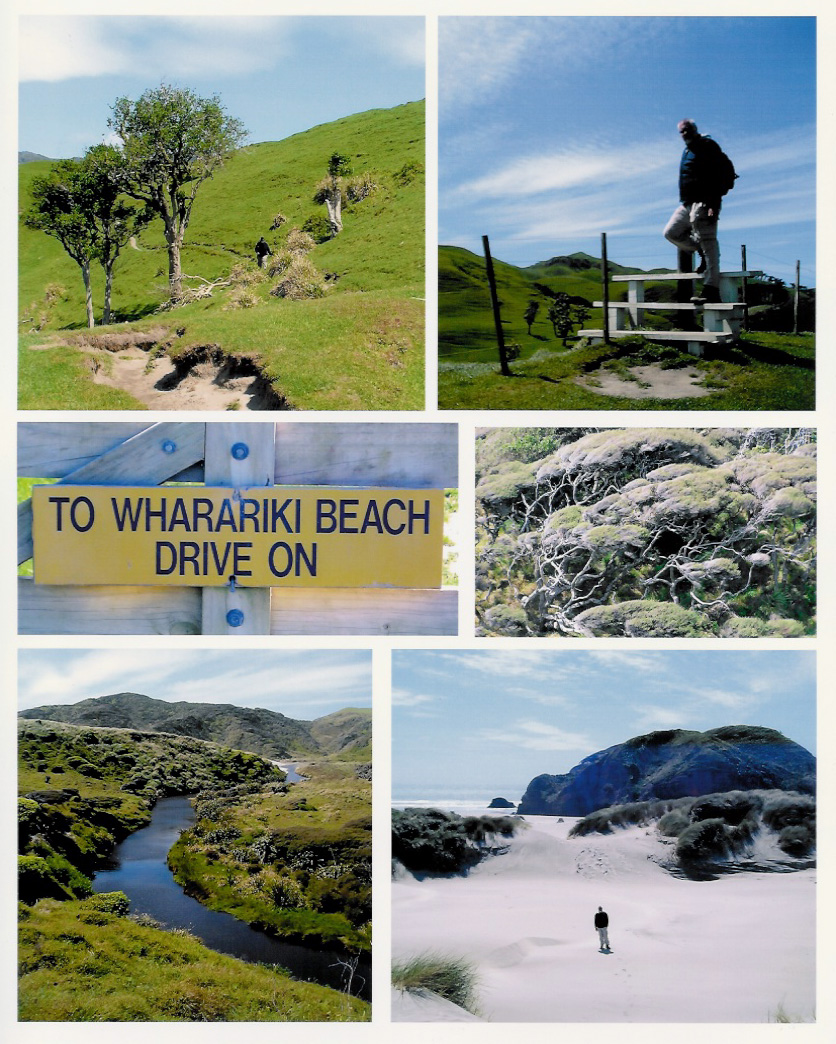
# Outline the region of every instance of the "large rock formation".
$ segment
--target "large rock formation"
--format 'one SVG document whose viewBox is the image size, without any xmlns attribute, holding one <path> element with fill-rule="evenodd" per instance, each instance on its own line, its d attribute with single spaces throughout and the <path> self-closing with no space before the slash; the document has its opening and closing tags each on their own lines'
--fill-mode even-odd
<svg viewBox="0 0 836 1044">
<path fill-rule="evenodd" d="M 637 737 L 593 754 L 563 775 L 540 775 L 531 781 L 518 808 L 519 813 L 582 816 L 606 806 L 637 801 L 693 796 L 732 790 L 781 789 L 813 794 L 815 787 L 815 758 L 807 750 L 775 730 L 752 726 L 729 726 L 702 732 L 679 730 L 659 731 Z"/>
</svg>

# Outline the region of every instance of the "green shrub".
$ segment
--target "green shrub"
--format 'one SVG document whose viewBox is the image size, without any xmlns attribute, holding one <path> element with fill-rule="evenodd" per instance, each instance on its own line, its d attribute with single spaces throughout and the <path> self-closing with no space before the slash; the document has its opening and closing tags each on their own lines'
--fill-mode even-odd
<svg viewBox="0 0 836 1044">
<path fill-rule="evenodd" d="M 269 292 L 274 296 L 295 301 L 322 297 L 324 293 L 324 281 L 322 275 L 306 257 L 295 257 L 283 273 L 281 278 L 274 288 Z"/>
<path fill-rule="evenodd" d="M 115 891 L 106 893 L 100 893 L 91 897 L 85 901 L 85 908 L 118 916 L 126 916 L 130 909 L 130 901 L 125 893 L 121 891 Z"/>
<path fill-rule="evenodd" d="M 784 827 L 781 831 L 778 838 L 778 844 L 782 851 L 794 857 L 803 857 L 809 855 L 815 845 L 815 833 L 809 826 L 802 824 Z"/>
<path fill-rule="evenodd" d="M 664 814 L 660 819 L 657 826 L 659 833 L 666 837 L 678 837 L 690 824 L 690 819 L 686 812 L 681 809 L 674 809 L 669 812 Z"/>
<path fill-rule="evenodd" d="M 723 819 L 707 819 L 691 825 L 679 836 L 676 847 L 676 855 L 683 863 L 699 862 L 726 855 L 730 846 L 730 839 Z"/>
<path fill-rule="evenodd" d="M 477 999 L 478 979 L 473 965 L 463 958 L 455 958 L 433 953 L 427 953 L 406 961 L 393 963 L 392 983 L 395 988 L 410 991 L 427 990 L 474 1014 L 479 1014 Z"/>
<path fill-rule="evenodd" d="M 316 214 L 308 217 L 302 225 L 301 231 L 307 234 L 313 239 L 316 244 L 324 243 L 332 238 L 332 231 L 330 222 L 326 216 L 322 214 Z"/>
</svg>

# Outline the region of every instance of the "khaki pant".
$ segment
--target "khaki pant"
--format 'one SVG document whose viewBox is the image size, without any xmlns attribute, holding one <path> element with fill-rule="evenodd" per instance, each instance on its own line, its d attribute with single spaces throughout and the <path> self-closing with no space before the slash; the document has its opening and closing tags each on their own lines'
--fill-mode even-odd
<svg viewBox="0 0 836 1044">
<path fill-rule="evenodd" d="M 703 203 L 694 203 L 689 205 L 680 204 L 674 212 L 664 230 L 664 237 L 679 249 L 691 253 L 698 251 L 704 256 L 706 264 L 703 285 L 719 288 L 720 255 L 717 231 L 719 206 L 712 217 L 707 216 L 708 206 Z"/>
</svg>

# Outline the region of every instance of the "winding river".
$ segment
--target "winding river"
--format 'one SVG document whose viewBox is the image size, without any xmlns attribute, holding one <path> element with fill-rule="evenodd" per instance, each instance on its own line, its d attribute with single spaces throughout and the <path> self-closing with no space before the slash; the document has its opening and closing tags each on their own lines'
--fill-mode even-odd
<svg viewBox="0 0 836 1044">
<path fill-rule="evenodd" d="M 186 928 L 214 951 L 247 961 L 282 965 L 297 978 L 343 989 L 345 973 L 336 953 L 308 948 L 279 940 L 253 928 L 229 914 L 209 909 L 183 891 L 167 865 L 167 854 L 182 832 L 194 823 L 194 811 L 187 796 L 177 796 L 160 799 L 154 808 L 150 824 L 127 837 L 114 851 L 110 867 L 97 873 L 93 882 L 94 892 L 122 891 L 130 898 L 132 913 L 146 913 L 170 928 Z M 368 1000 L 371 996 L 370 966 L 361 964 L 354 977 L 351 992 Z"/>
</svg>

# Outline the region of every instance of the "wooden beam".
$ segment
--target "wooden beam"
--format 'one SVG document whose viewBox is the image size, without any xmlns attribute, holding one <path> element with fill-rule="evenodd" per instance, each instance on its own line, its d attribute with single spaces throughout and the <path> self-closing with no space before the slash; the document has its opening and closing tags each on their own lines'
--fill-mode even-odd
<svg viewBox="0 0 836 1044">
<path fill-rule="evenodd" d="M 166 635 L 199 634 L 201 629 L 201 593 L 199 588 L 67 586 L 58 587 L 37 585 L 29 578 L 18 578 L 18 632 L 23 635 L 55 634 L 70 635 L 108 635 L 151 634 Z"/>
<path fill-rule="evenodd" d="M 441 635 L 456 635 L 458 631 L 458 592 L 452 589 L 430 590 L 367 589 L 351 590 L 326 589 L 311 591 L 300 589 L 282 589 L 273 601 L 270 633 L 274 635 L 356 635 L 360 636 Z"/>
<path fill-rule="evenodd" d="M 275 467 L 275 424 L 237 422 L 207 424 L 205 442 L 205 481 L 207 486 L 232 487 L 236 489 L 272 487 Z M 269 634 L 271 592 L 269 588 L 237 588 L 233 581 L 225 588 L 203 588 L 202 634 L 244 635 Z"/>
<path fill-rule="evenodd" d="M 275 474 L 275 484 L 298 485 L 358 485 L 403 488 L 456 488 L 458 484 L 458 428 L 454 423 L 396 423 L 376 422 L 344 423 L 343 422 L 281 422 L 277 427 Z"/>
</svg>

